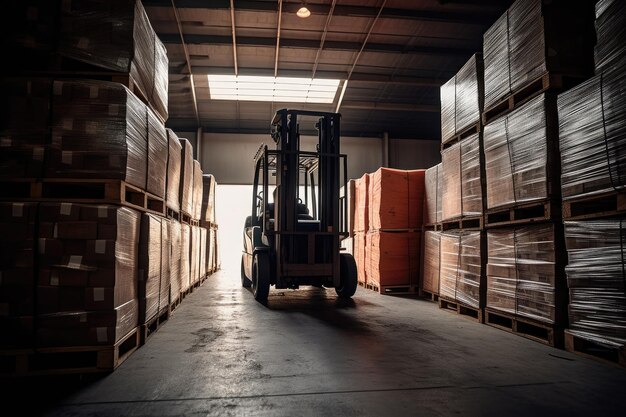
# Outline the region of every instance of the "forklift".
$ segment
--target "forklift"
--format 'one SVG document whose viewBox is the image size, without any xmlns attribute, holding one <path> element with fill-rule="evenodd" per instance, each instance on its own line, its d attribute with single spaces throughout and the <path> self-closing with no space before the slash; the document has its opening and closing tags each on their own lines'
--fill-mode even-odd
<svg viewBox="0 0 626 417">
<path fill-rule="evenodd" d="M 266 303 L 271 285 L 278 289 L 297 289 L 303 285 L 329 288 L 334 287 L 339 297 L 348 298 L 353 296 L 357 287 L 357 266 L 352 254 L 341 252 L 340 241 L 348 237 L 347 224 L 347 198 L 340 196 L 340 185 L 347 191 L 347 156 L 340 153 L 340 114 L 288 109 L 278 110 L 271 122 L 271 135 L 277 147 L 271 151 L 267 145 L 261 145 L 254 158 L 255 167 L 251 216 L 246 217 L 244 228 L 244 247 L 241 264 L 241 281 L 243 287 L 251 287 L 256 301 Z M 316 118 L 315 127 L 319 133 L 315 151 L 304 151 L 300 149 L 299 118 Z M 269 195 L 270 181 L 275 183 L 272 202 Z"/>
</svg>

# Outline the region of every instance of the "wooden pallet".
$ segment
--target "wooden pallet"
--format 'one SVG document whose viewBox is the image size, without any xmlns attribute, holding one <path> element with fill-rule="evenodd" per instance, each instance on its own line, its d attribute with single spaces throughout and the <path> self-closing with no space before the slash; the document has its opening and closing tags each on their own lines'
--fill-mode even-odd
<svg viewBox="0 0 626 417">
<path fill-rule="evenodd" d="M 466 138 L 478 133 L 481 131 L 481 125 L 480 120 L 462 130 L 458 133 L 442 142 L 441 147 L 442 151 L 452 146 Z"/>
<path fill-rule="evenodd" d="M 601 195 L 587 196 L 583 196 L 564 201 L 562 211 L 564 220 L 577 220 L 608 217 L 622 215 L 626 214 L 626 192 L 620 192 L 615 191 Z"/>
<path fill-rule="evenodd" d="M 517 91 L 510 94 L 484 110 L 482 116 L 482 124 L 486 125 L 495 119 L 508 113 L 535 97 L 548 90 L 557 91 L 565 90 L 579 83 L 585 79 L 585 77 L 556 74 L 545 73 L 531 81 Z"/>
<path fill-rule="evenodd" d="M 582 356 L 609 362 L 626 368 L 626 345 L 614 345 L 604 344 L 581 337 L 572 333 L 568 330 L 565 330 L 565 350 Z"/>
<path fill-rule="evenodd" d="M 177 221 L 181 221 L 181 213 L 166 206 L 166 217 Z"/>
<path fill-rule="evenodd" d="M 419 296 L 426 299 L 430 301 L 437 302 L 439 301 L 439 294 L 434 293 L 420 288 L 419 292 Z"/>
<path fill-rule="evenodd" d="M 171 313 L 170 306 L 166 308 L 145 324 L 140 325 L 140 346 L 143 346 L 151 335 L 155 333 L 163 324 L 169 320 Z"/>
<path fill-rule="evenodd" d="M 439 308 L 453 311 L 458 314 L 479 322 L 480 323 L 484 323 L 484 316 L 482 308 L 473 307 L 465 305 L 465 304 L 439 297 L 438 302 Z"/>
<path fill-rule="evenodd" d="M 59 201 L 71 203 L 100 204 L 111 204 L 127 206 L 142 211 L 161 215 L 165 215 L 165 207 L 163 199 L 145 191 L 140 188 L 121 180 L 107 179 L 79 179 L 63 178 L 61 179 L 49 179 L 37 180 L 29 182 L 21 180 L 0 182 L 0 199 L 6 201 L 24 201 L 55 202 Z"/>
<path fill-rule="evenodd" d="M 428 224 L 423 226 L 423 231 L 441 231 L 442 229 L 442 224 L 440 223 L 436 223 L 438 224 Z"/>
<path fill-rule="evenodd" d="M 139 327 L 131 331 L 113 346 L 86 346 L 43 348 L 32 350 L 27 350 L 8 352 L 0 352 L 0 359 L 2 363 L 1 376 L 27 376 L 73 374 L 102 373 L 111 372 L 121 365 L 139 346 Z"/>
<path fill-rule="evenodd" d="M 501 329 L 532 340 L 554 347 L 563 347 L 563 330 L 559 328 L 554 324 L 546 323 L 512 314 L 497 311 L 487 307 L 484 311 L 484 323 L 493 327 Z"/>
<path fill-rule="evenodd" d="M 410 285 L 378 286 L 370 283 L 365 283 L 365 288 L 369 289 L 384 295 L 398 295 L 419 294 L 419 290 L 418 286 Z"/>
<path fill-rule="evenodd" d="M 442 231 L 455 230 L 482 230 L 484 225 L 484 220 L 482 215 L 477 216 L 472 216 L 464 217 L 459 219 L 449 220 L 442 222 Z"/>
<path fill-rule="evenodd" d="M 484 217 L 484 226 L 487 228 L 497 226 L 503 226 L 547 221 L 560 219 L 561 213 L 561 209 L 560 202 L 552 201 L 547 201 L 535 202 L 531 203 L 519 204 L 500 208 L 488 209 Z"/>
<path fill-rule="evenodd" d="M 180 305 L 182 303 L 183 297 L 179 294 L 177 298 L 173 301 L 170 304 L 170 314 L 176 310 Z"/>
</svg>

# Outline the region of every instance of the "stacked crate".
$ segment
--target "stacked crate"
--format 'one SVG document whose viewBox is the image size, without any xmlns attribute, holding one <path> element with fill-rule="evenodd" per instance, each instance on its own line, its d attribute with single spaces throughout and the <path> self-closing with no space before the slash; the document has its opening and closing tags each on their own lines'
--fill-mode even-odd
<svg viewBox="0 0 626 417">
<path fill-rule="evenodd" d="M 203 191 L 200 224 L 205 230 L 205 237 L 202 241 L 206 242 L 204 254 L 204 268 L 209 275 L 218 269 L 217 258 L 217 230 L 218 226 L 216 222 L 215 209 L 215 196 L 217 185 L 214 175 L 206 174 L 202 176 Z"/>
<path fill-rule="evenodd" d="M 517 0 L 507 11 L 484 35 L 485 85 L 485 107 L 482 118 L 484 125 L 484 152 L 486 175 L 486 212 L 484 221 L 487 229 L 487 295 L 485 313 L 485 323 L 555 346 L 562 344 L 562 328 L 566 321 L 566 295 L 564 271 L 565 257 L 561 213 L 559 137 L 556 93 L 577 84 L 590 75 L 593 61 L 593 7 L 587 2 Z"/>
<path fill-rule="evenodd" d="M 198 286 L 206 276 L 205 255 L 209 233 L 199 225 L 203 175 L 198 162 L 184 158 L 193 154 L 188 141 L 184 147 L 173 132 L 164 128 L 167 112 L 168 61 L 165 49 L 154 33 L 140 1 L 111 1 L 49 2 L 28 0 L 11 9 L 15 21 L 24 21 L 24 32 L 16 31 L 8 40 L 8 50 L 29 51 L 28 58 L 19 62 L 15 73 L 3 78 L 0 123 L 0 199 L 1 248 L 0 267 L 0 318 L 3 325 L 0 347 L 4 374 L 19 374 L 111 371 L 121 364 L 169 315 L 182 298 L 184 282 L 191 289 L 189 273 L 194 259 L 193 285 Z M 186 220 L 181 214 L 182 204 L 195 203 L 195 211 L 188 207 Z M 193 247 L 189 241 L 191 227 L 195 228 Z M 184 241 L 183 228 L 189 233 Z"/>
<path fill-rule="evenodd" d="M 369 175 L 367 195 L 367 218 L 368 230 L 365 236 L 365 265 L 366 287 L 384 294 L 397 293 L 417 293 L 418 287 L 420 264 L 420 251 L 424 201 L 424 170 L 401 170 L 386 168 L 381 168 Z"/>
<path fill-rule="evenodd" d="M 425 189 L 423 216 L 422 253 L 420 288 L 420 295 L 429 298 L 434 301 L 438 300 L 439 293 L 440 273 L 440 254 L 442 203 L 442 170 L 441 163 L 430 168 L 425 171 Z"/>
<path fill-rule="evenodd" d="M 624 93 L 626 86 L 626 29 L 626 6 L 622 1 L 602 0 L 596 3 L 596 26 L 598 42 L 595 49 L 595 76 L 577 87 L 560 95 L 558 99 L 559 127 L 562 172 L 561 179 L 566 246 L 569 260 L 566 270 L 569 293 L 569 324 L 565 334 L 565 345 L 568 350 L 604 358 L 626 366 L 626 291 L 624 266 L 626 257 L 624 246 L 626 238 L 626 100 Z"/>
<path fill-rule="evenodd" d="M 484 196 L 484 162 L 482 157 L 483 137 L 481 118 L 484 96 L 482 55 L 476 53 L 463 66 L 456 75 L 441 87 L 442 121 L 442 164 L 430 169 L 440 173 L 440 189 L 427 205 L 437 208 L 440 213 L 441 231 L 426 227 L 424 238 L 424 265 L 422 283 L 422 293 L 434 300 L 438 299 L 440 307 L 453 309 L 461 314 L 469 315 L 481 321 L 485 298 L 484 251 L 485 239 L 483 230 Z M 440 192 L 441 196 L 440 210 L 437 204 Z"/>
<path fill-rule="evenodd" d="M 367 267 L 365 258 L 366 238 L 367 231 L 369 230 L 369 205 L 368 192 L 369 188 L 370 174 L 366 173 L 360 178 L 355 181 L 354 206 L 354 225 L 353 229 L 354 249 L 354 256 L 357 266 L 358 283 L 364 287 L 367 282 Z"/>
</svg>

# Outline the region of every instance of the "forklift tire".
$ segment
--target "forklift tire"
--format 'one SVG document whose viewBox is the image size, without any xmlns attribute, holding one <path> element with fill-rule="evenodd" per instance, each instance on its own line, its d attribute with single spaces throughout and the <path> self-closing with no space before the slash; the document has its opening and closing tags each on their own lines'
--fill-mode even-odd
<svg viewBox="0 0 626 417">
<path fill-rule="evenodd" d="M 255 300 L 256 300 L 262 303 L 266 302 L 269 294 L 270 284 L 270 267 L 267 253 L 263 252 L 257 252 L 254 256 L 252 268 L 252 287 Z"/>
<path fill-rule="evenodd" d="M 335 288 L 339 297 L 344 298 L 351 298 L 355 293 L 358 285 L 357 266 L 353 256 L 346 253 L 340 253 L 340 287 Z"/>
<path fill-rule="evenodd" d="M 252 281 L 245 275 L 244 258 L 245 255 L 242 255 L 241 266 L 241 281 L 242 287 L 247 288 L 251 287 Z"/>
</svg>

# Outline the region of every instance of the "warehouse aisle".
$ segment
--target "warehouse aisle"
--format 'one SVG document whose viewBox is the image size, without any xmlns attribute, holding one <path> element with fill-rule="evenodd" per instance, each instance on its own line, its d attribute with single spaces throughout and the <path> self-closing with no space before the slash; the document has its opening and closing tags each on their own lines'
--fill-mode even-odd
<svg viewBox="0 0 626 417">
<path fill-rule="evenodd" d="M 249 292 L 238 286 L 238 270 L 231 266 L 213 276 L 184 302 L 167 324 L 113 374 L 70 392 L 49 409 L 49 416 L 137 415 L 168 416 L 191 415 L 393 415 L 533 416 L 542 415 L 618 415 L 611 410 L 623 410 L 626 406 L 623 388 L 626 384 L 626 371 L 569 354 L 459 317 L 423 300 L 382 296 L 359 289 L 353 302 L 338 301 L 333 291 L 307 290 L 270 293 L 269 308 L 256 303 Z"/>
</svg>

